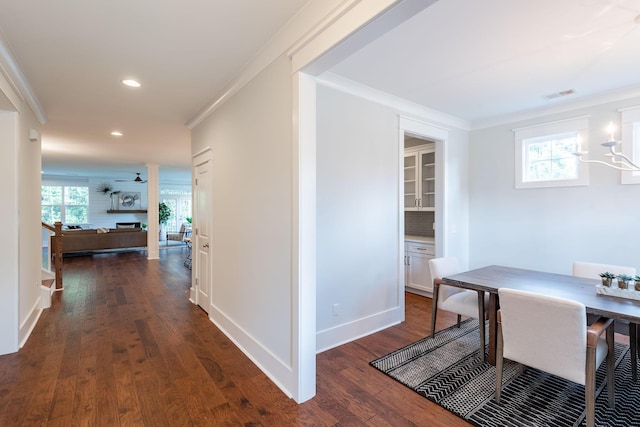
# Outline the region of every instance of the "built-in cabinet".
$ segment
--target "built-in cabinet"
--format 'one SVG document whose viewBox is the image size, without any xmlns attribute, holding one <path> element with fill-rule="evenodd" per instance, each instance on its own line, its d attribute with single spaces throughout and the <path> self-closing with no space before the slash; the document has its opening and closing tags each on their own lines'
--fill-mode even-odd
<svg viewBox="0 0 640 427">
<path fill-rule="evenodd" d="M 414 211 L 424 210 L 429 211 L 435 211 L 435 148 L 431 145 L 427 146 L 423 146 L 410 150 L 405 150 L 404 159 L 404 206 L 405 210 Z"/>
<path fill-rule="evenodd" d="M 414 240 L 405 240 L 405 286 L 409 291 L 414 290 L 421 294 L 425 293 L 432 294 L 433 288 L 433 283 L 430 272 L 429 265 L 429 260 L 435 257 L 435 246 L 433 242 L 426 242 Z"/>
</svg>

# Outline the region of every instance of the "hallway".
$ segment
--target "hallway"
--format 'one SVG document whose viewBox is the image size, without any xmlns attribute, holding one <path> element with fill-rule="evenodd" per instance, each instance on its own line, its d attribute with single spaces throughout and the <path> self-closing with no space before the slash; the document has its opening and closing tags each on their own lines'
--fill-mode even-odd
<svg viewBox="0 0 640 427">
<path fill-rule="evenodd" d="M 299 406 L 288 398 L 209 321 L 205 313 L 188 301 L 191 272 L 182 265 L 187 250 L 160 251 L 161 261 L 147 261 L 145 250 L 65 258 L 65 291 L 54 296 L 51 309 L 45 311 L 30 339 L 18 353 L 0 357 L 0 426 L 189 426 L 252 425 L 275 426 L 304 425 L 468 425 L 454 416 L 368 366 L 369 360 L 426 335 L 429 327 L 430 299 L 407 294 L 407 322 L 373 335 L 318 355 L 318 389 L 316 398 Z M 455 320 L 442 316 L 442 326 Z"/>
</svg>

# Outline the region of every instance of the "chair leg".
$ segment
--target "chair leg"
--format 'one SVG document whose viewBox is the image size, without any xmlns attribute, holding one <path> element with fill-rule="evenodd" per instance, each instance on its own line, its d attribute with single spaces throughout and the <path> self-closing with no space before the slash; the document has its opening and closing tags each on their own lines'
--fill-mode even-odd
<svg viewBox="0 0 640 427">
<path fill-rule="evenodd" d="M 594 421 L 595 415 L 595 348 L 588 347 L 586 355 L 585 399 L 586 413 L 586 427 L 594 427 L 595 419 Z"/>
<path fill-rule="evenodd" d="M 498 325 L 497 347 L 496 364 L 496 384 L 495 399 L 496 403 L 500 403 L 502 383 L 503 371 L 503 343 L 502 330 L 500 325 Z"/>
<path fill-rule="evenodd" d="M 615 343 L 614 334 L 614 324 L 613 322 L 606 331 L 606 338 L 608 349 L 606 360 L 607 366 L 607 387 L 608 401 L 609 407 L 613 409 L 615 406 L 615 372 L 614 374 L 615 367 L 615 358 L 614 347 Z M 636 328 L 630 326 L 632 330 Z M 595 371 L 595 365 L 594 368 Z"/>
<path fill-rule="evenodd" d="M 485 325 L 484 320 L 485 316 L 484 301 L 484 291 L 477 291 L 478 295 L 478 306 L 479 322 L 480 344 L 480 355 L 483 362 L 485 361 Z"/>
<path fill-rule="evenodd" d="M 432 323 L 431 338 L 434 338 L 435 333 L 436 329 L 437 307 L 438 298 L 439 290 L 439 284 L 435 283 L 435 281 L 434 281 L 432 297 Z"/>
<path fill-rule="evenodd" d="M 460 328 L 461 324 L 461 316 L 459 313 L 457 316 L 457 327 Z"/>
<path fill-rule="evenodd" d="M 633 323 L 629 323 L 629 335 L 630 339 L 631 359 L 632 380 L 635 382 L 637 381 L 637 362 L 638 354 L 637 356 L 638 348 L 638 324 Z"/>
</svg>

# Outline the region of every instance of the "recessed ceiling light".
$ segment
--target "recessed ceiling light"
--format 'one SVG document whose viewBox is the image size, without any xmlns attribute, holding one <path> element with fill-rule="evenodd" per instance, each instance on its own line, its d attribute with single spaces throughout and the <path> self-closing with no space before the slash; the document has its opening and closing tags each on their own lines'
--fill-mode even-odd
<svg viewBox="0 0 640 427">
<path fill-rule="evenodd" d="M 126 80 L 122 80 L 122 83 L 130 87 L 140 87 L 141 85 L 138 81 L 130 79 L 124 79 Z"/>
<path fill-rule="evenodd" d="M 123 133 L 119 131 L 112 131 L 111 134 L 112 136 L 116 136 L 118 137 L 123 136 Z"/>
</svg>

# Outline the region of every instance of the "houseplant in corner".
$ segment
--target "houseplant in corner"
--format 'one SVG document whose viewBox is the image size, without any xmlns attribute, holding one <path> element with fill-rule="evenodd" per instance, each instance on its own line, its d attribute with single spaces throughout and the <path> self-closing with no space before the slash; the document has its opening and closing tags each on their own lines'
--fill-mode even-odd
<svg viewBox="0 0 640 427">
<path fill-rule="evenodd" d="M 159 240 L 165 240 L 166 236 L 165 227 L 171 215 L 171 211 L 169 207 L 166 203 L 162 202 L 159 205 L 159 210 L 158 212 L 160 229 L 159 232 Z"/>
</svg>

